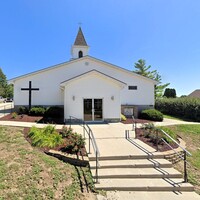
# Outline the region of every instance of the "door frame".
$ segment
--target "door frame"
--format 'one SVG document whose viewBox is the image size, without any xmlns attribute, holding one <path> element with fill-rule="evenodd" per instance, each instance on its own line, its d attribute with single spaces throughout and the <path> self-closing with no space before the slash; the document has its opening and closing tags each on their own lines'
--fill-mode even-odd
<svg viewBox="0 0 200 200">
<path fill-rule="evenodd" d="M 89 122 L 100 122 L 104 121 L 104 98 L 99 97 L 101 98 L 97 97 L 97 98 L 88 97 L 90 98 L 83 98 L 83 104 L 82 102 L 83 108 L 83 119 L 85 122 L 84 117 L 84 100 L 87 99 L 92 99 L 92 120 L 90 121 L 86 121 Z M 94 99 L 101 99 L 102 101 L 102 120 L 94 120 L 94 111 L 95 113 L 94 108 Z"/>
</svg>

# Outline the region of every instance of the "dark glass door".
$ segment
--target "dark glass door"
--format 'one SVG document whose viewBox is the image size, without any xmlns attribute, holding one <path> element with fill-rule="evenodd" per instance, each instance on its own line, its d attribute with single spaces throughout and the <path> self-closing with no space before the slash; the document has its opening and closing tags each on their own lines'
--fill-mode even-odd
<svg viewBox="0 0 200 200">
<path fill-rule="evenodd" d="M 94 99 L 94 121 L 102 121 L 103 120 L 103 116 L 102 109 L 103 111 L 102 106 L 102 99 Z"/>
<path fill-rule="evenodd" d="M 92 99 L 84 99 L 84 121 L 93 121 L 92 105 Z"/>
<path fill-rule="evenodd" d="M 101 99 L 84 99 L 84 121 L 102 121 L 103 119 L 103 100 Z"/>
</svg>

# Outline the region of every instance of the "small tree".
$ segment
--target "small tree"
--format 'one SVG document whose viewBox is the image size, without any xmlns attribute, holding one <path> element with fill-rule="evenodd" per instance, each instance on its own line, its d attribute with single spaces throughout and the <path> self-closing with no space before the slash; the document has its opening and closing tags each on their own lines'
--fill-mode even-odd
<svg viewBox="0 0 200 200">
<path fill-rule="evenodd" d="M 135 66 L 133 66 L 137 69 L 134 72 L 141 75 L 154 80 L 158 82 L 158 83 L 155 87 L 155 98 L 159 98 L 163 96 L 163 93 L 164 89 L 171 83 L 164 84 L 160 84 L 162 83 L 161 80 L 161 76 L 157 71 L 157 70 L 150 71 L 151 65 L 147 66 L 146 65 L 146 61 L 142 59 L 139 59 L 135 64 Z"/>
<path fill-rule="evenodd" d="M 13 96 L 13 85 L 9 84 L 9 86 L 7 82 L 6 76 L 3 72 L 1 68 L 0 69 L 0 96 L 4 97 L 5 98 L 7 97 L 12 98 Z"/>
<path fill-rule="evenodd" d="M 171 88 L 166 88 L 163 96 L 169 98 L 176 98 L 176 90 Z"/>
</svg>

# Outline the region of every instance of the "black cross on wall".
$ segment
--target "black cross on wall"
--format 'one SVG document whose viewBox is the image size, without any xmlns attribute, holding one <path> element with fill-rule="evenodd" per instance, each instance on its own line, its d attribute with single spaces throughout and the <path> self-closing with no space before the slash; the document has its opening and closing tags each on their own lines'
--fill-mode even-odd
<svg viewBox="0 0 200 200">
<path fill-rule="evenodd" d="M 27 88 L 21 88 L 21 90 L 25 91 L 29 91 L 29 111 L 31 109 L 32 95 L 32 91 L 36 91 L 37 90 L 38 92 L 39 88 L 32 88 L 32 83 L 33 82 L 29 81 L 29 87 Z"/>
</svg>

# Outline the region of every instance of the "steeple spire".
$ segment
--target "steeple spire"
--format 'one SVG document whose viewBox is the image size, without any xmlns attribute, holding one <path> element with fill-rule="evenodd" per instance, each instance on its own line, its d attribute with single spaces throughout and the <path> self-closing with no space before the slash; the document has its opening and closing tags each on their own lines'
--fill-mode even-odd
<svg viewBox="0 0 200 200">
<path fill-rule="evenodd" d="M 84 56 L 88 55 L 89 47 L 90 46 L 88 46 L 82 31 L 81 27 L 79 27 L 78 33 L 75 40 L 73 47 L 72 45 L 71 51 L 72 59 L 80 58 Z"/>
<path fill-rule="evenodd" d="M 82 31 L 81 27 L 79 27 L 78 33 L 75 40 L 74 45 L 81 46 L 88 46 L 86 42 L 85 38 Z"/>
</svg>

